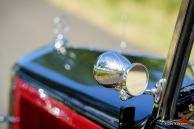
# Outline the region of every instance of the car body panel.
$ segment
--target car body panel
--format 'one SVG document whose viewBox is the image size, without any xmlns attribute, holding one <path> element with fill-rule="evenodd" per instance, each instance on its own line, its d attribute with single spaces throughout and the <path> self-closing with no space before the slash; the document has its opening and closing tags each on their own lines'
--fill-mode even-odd
<svg viewBox="0 0 194 129">
<path fill-rule="evenodd" d="M 14 114 L 15 118 L 20 118 L 17 120 L 19 121 L 14 123 L 14 129 L 55 129 L 53 128 L 62 129 L 86 129 L 84 128 L 93 129 L 103 129 L 101 126 L 89 120 L 83 116 L 77 113 L 66 106 L 62 103 L 54 99 L 47 95 L 43 89 L 37 89 L 32 85 L 31 85 L 18 77 L 16 77 L 15 80 L 14 104 Z"/>
<path fill-rule="evenodd" d="M 47 47 L 40 49 L 30 54 L 18 61 L 14 68 L 16 75 L 30 83 L 34 83 L 38 84 L 41 88 L 45 89 L 51 96 L 55 97 L 64 103 L 87 117 L 88 117 L 102 125 L 109 128 L 118 128 L 120 108 L 130 106 L 135 107 L 135 122 L 136 124 L 144 119 L 152 113 L 153 107 L 153 97 L 149 95 L 143 95 L 136 97 L 130 99 L 126 101 L 121 101 L 119 98 L 119 94 L 116 90 L 112 89 L 107 89 L 99 86 L 93 77 L 93 66 L 99 55 L 105 51 L 101 50 L 89 49 L 69 47 L 64 55 L 60 54 L 56 51 L 52 45 Z M 149 56 L 145 56 L 123 53 L 123 55 L 133 63 L 136 62 L 144 64 L 149 69 L 150 73 L 150 79 L 148 87 L 151 89 L 162 76 L 163 69 L 165 61 L 163 58 L 157 58 Z M 193 78 L 192 69 L 188 67 L 187 75 L 184 80 L 184 85 L 187 85 Z"/>
</svg>

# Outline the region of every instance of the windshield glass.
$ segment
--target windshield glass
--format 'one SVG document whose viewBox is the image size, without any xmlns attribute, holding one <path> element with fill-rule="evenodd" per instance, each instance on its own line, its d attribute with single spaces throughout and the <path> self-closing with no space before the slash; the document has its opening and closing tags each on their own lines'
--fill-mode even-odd
<svg viewBox="0 0 194 129">
<path fill-rule="evenodd" d="M 130 52 L 152 54 L 157 55 L 166 56 L 172 36 L 178 12 L 180 6 L 181 0 L 164 0 L 162 1 L 150 0 L 89 0 L 49 0 L 51 4 L 62 9 L 69 17 L 70 25 L 71 29 L 68 35 L 71 43 L 76 45 L 81 46 L 96 48 L 111 49 L 122 50 Z"/>
</svg>

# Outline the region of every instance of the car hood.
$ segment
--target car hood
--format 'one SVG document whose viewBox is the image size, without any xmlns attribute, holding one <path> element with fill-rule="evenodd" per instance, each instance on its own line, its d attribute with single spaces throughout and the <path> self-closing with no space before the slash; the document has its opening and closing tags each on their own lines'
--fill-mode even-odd
<svg viewBox="0 0 194 129">
<path fill-rule="evenodd" d="M 126 101 L 120 101 L 118 91 L 111 89 L 104 88 L 98 85 L 93 76 L 93 67 L 99 55 L 105 51 L 99 50 L 79 48 L 70 47 L 66 49 L 66 53 L 62 55 L 57 52 L 52 46 L 48 46 L 32 53 L 26 56 L 17 62 L 17 70 L 16 74 L 23 73 L 33 79 L 43 84 L 45 88 L 49 88 L 53 92 L 54 96 L 60 96 L 63 102 L 69 104 L 82 113 L 95 120 L 106 123 L 113 127 L 118 127 L 118 123 L 119 113 L 121 107 L 132 106 L 136 108 L 135 113 L 135 121 L 137 122 L 143 119 L 152 113 L 153 105 L 153 97 L 149 95 L 143 95 L 136 97 L 134 97 Z M 149 56 L 135 55 L 127 53 L 121 53 L 133 63 L 137 62 L 145 65 L 148 69 L 150 73 L 150 78 L 148 87 L 150 88 L 154 87 L 157 81 L 161 78 L 165 60 L 161 58 L 157 58 Z M 191 80 L 189 78 L 185 80 Z"/>
</svg>

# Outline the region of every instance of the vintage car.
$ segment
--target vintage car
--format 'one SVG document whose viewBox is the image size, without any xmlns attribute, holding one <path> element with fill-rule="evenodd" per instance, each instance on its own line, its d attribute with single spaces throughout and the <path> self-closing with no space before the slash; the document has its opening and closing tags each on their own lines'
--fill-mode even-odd
<svg viewBox="0 0 194 129">
<path fill-rule="evenodd" d="M 134 54 L 118 52 L 84 48 L 78 48 L 72 47 L 66 44 L 67 41 L 63 34 L 59 34 L 55 39 L 53 44 L 38 50 L 27 55 L 16 63 L 13 69 L 12 82 L 10 92 L 11 97 L 10 102 L 10 114 L 1 118 L 1 122 L 9 122 L 9 129 L 99 129 L 108 128 L 113 129 L 117 128 L 121 129 L 142 128 L 146 129 L 157 128 L 165 129 L 184 128 L 194 128 L 194 66 L 189 61 L 194 39 L 194 0 L 183 0 L 180 10 L 168 55 L 166 59 Z"/>
</svg>

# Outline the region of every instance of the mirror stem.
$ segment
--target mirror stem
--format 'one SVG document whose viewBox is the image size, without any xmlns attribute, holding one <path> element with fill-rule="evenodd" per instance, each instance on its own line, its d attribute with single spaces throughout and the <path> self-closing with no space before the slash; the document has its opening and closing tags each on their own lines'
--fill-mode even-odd
<svg viewBox="0 0 194 129">
<path fill-rule="evenodd" d="M 145 94 L 151 95 L 155 95 L 157 93 L 157 89 L 155 88 L 151 88 L 153 89 L 146 89 L 144 93 Z"/>
</svg>

